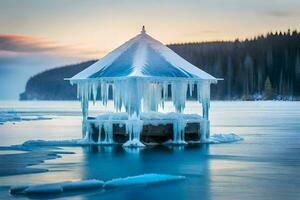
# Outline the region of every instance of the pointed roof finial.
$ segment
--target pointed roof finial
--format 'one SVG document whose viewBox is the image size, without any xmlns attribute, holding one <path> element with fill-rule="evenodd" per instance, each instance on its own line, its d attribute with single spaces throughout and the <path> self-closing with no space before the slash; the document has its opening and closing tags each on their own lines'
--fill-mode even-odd
<svg viewBox="0 0 300 200">
<path fill-rule="evenodd" d="M 145 26 L 143 24 L 141 33 L 144 33 L 142 34 L 146 33 Z"/>
</svg>

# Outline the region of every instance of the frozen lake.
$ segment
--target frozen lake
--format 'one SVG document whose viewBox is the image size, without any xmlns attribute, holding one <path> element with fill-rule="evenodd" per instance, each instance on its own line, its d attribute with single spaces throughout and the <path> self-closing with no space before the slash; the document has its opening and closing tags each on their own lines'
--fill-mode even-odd
<svg viewBox="0 0 300 200">
<path fill-rule="evenodd" d="M 0 151 L 0 199 L 17 198 L 25 199 L 37 197 L 12 196 L 9 193 L 9 186 L 26 183 L 44 183 L 86 179 L 109 180 L 115 178 L 131 176 L 149 173 L 168 174 L 186 176 L 186 180 L 143 186 L 131 187 L 109 190 L 91 191 L 54 196 L 50 198 L 95 199 L 219 199 L 241 199 L 245 200 L 260 199 L 300 199 L 300 102 L 212 102 L 210 111 L 211 127 L 211 133 L 236 133 L 245 139 L 235 143 L 179 147 L 172 148 L 163 146 L 153 147 L 137 150 L 118 147 L 65 147 L 61 149 L 51 149 L 39 151 L 25 152 L 14 150 Z M 81 138 L 81 115 L 79 102 L 0 102 L 0 117 L 6 120 L 17 113 L 17 117 L 21 117 L 25 121 L 3 123 L 0 127 L 0 146 L 6 146 L 23 143 L 28 140 L 38 139 L 49 140 L 59 140 L 77 138 Z M 29 167 L 39 169 L 32 173 L 7 176 L 3 169 L 17 169 L 28 164 L 38 164 Z M 46 153 L 50 151 L 74 152 L 74 154 L 67 153 L 60 154 L 60 158 L 53 156 L 41 163 Z M 191 102 L 187 108 L 187 113 L 201 112 L 200 107 Z M 104 108 L 94 106 L 91 113 L 103 112 Z M 37 162 L 22 163 L 22 160 L 35 158 Z"/>
</svg>

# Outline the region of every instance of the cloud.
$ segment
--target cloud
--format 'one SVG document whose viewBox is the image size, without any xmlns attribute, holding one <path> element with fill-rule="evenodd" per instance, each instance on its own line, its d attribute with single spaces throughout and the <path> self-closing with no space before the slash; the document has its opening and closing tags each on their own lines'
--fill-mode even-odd
<svg viewBox="0 0 300 200">
<path fill-rule="evenodd" d="M 68 64 L 76 63 L 93 58 L 101 56 L 102 52 L 98 52 L 93 49 L 77 45 L 62 45 L 48 39 L 23 35 L 5 34 L 0 34 L 0 92 L 1 90 L 0 99 L 17 99 L 19 94 L 24 91 L 26 81 L 35 74 L 50 68 L 61 66 Z"/>
<path fill-rule="evenodd" d="M 0 34 L 0 57 L 28 56 L 36 55 L 39 54 L 54 55 L 68 57 L 75 57 L 79 58 L 82 57 L 83 59 L 92 58 L 98 57 L 105 54 L 107 51 L 97 51 L 96 49 L 92 49 L 85 47 L 82 45 L 65 45 L 59 44 L 55 42 L 45 38 L 29 36 L 24 35 L 8 34 Z"/>
<path fill-rule="evenodd" d="M 15 52 L 26 53 L 43 52 L 47 52 L 56 51 L 65 48 L 64 46 L 60 46 L 56 44 L 45 39 L 34 37 L 21 35 L 7 34 L 0 34 L 0 51 Z"/>
<path fill-rule="evenodd" d="M 271 11 L 267 11 L 266 14 L 273 17 L 281 17 L 279 18 L 286 17 L 291 17 L 297 15 L 297 13 L 295 11 L 291 10 L 269 10 Z"/>
</svg>

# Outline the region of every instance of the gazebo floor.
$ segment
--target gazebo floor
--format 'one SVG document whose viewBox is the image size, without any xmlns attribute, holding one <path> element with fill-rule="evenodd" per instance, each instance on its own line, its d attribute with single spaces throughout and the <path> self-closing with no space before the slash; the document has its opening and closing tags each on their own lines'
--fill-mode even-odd
<svg viewBox="0 0 300 200">
<path fill-rule="evenodd" d="M 140 138 L 141 138 L 141 142 L 146 143 L 163 143 L 173 139 L 173 124 L 162 124 L 158 125 L 143 125 L 143 129 Z M 187 124 L 184 131 L 185 132 L 184 136 L 184 140 L 187 141 L 199 141 L 200 139 L 199 123 L 187 123 Z M 124 126 L 117 124 L 113 124 L 113 138 L 114 142 L 120 143 L 124 143 L 128 141 L 129 137 L 126 133 L 125 126 L 123 125 Z M 90 126 L 90 130 L 91 138 L 93 142 L 97 142 L 99 137 L 99 128 L 94 124 L 96 123 L 91 123 Z M 101 133 L 101 137 L 104 138 L 105 136 L 105 130 L 102 129 Z"/>
<path fill-rule="evenodd" d="M 191 114 L 179 114 L 171 113 L 167 114 L 157 113 L 148 114 L 148 113 L 141 116 L 141 120 L 143 121 L 143 127 L 140 136 L 140 141 L 145 144 L 154 143 L 163 143 L 169 141 L 174 141 L 174 123 L 177 120 L 181 120 L 185 124 L 183 138 L 182 139 L 187 142 L 193 141 L 194 142 L 199 141 L 203 138 L 201 134 L 207 135 L 207 130 L 203 129 L 204 123 L 208 123 L 208 121 L 204 119 L 199 115 Z M 128 119 L 124 113 L 111 113 L 109 114 L 103 114 L 97 117 L 90 117 L 87 119 L 89 135 L 90 140 L 95 143 L 99 142 L 99 138 L 102 138 L 102 140 L 107 137 L 103 126 L 99 124 L 110 123 L 112 126 L 112 138 L 114 142 L 119 143 L 124 143 L 128 141 L 130 137 L 126 133 L 126 123 Z M 99 127 L 101 127 L 101 131 L 99 131 Z"/>
</svg>

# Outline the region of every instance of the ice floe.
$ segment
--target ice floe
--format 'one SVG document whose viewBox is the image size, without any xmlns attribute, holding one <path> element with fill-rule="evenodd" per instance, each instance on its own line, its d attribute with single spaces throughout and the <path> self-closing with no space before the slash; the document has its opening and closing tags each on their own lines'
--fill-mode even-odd
<svg viewBox="0 0 300 200">
<path fill-rule="evenodd" d="M 118 178 L 105 182 L 104 187 L 107 188 L 111 188 L 128 186 L 137 185 L 145 185 L 155 183 L 170 181 L 173 181 L 185 179 L 185 177 L 183 176 L 174 175 L 160 174 L 144 174 L 142 175 L 134 176 L 123 178 Z"/>
<path fill-rule="evenodd" d="M 236 142 L 244 139 L 238 135 L 233 133 L 228 133 L 230 134 L 215 134 L 211 135 L 207 142 L 205 143 L 216 144 L 227 143 Z"/>
<path fill-rule="evenodd" d="M 49 120 L 52 118 L 39 116 L 38 115 L 30 116 L 32 115 L 21 116 L 18 112 L 12 111 L 6 111 L 0 110 L 0 124 L 3 124 L 7 122 L 16 122 L 27 121 L 44 120 Z"/>
<path fill-rule="evenodd" d="M 99 189 L 103 187 L 104 182 L 99 180 L 93 179 L 89 180 L 85 180 L 72 182 L 66 182 L 54 183 L 44 184 L 24 185 L 14 186 L 10 188 L 10 193 L 15 194 L 43 194 L 60 193 L 68 191 L 75 191 L 93 189 Z"/>
<path fill-rule="evenodd" d="M 22 146 L 83 146 L 89 144 L 89 142 L 87 140 L 83 139 L 71 139 L 69 140 L 29 140 L 23 143 Z"/>
<path fill-rule="evenodd" d="M 137 185 L 144 185 L 172 181 L 180 180 L 185 179 L 185 177 L 176 175 L 158 174 L 142 174 L 144 175 L 132 176 L 124 178 L 118 178 L 110 180 L 105 182 L 100 180 L 94 179 L 69 182 L 48 183 L 44 184 L 32 184 L 12 186 L 10 189 L 10 194 L 17 194 L 30 195 L 39 194 L 39 195 L 43 194 L 47 195 L 50 194 L 54 194 L 72 191 L 90 190 L 94 190 L 106 188 L 106 189 L 120 187 L 125 187 Z"/>
</svg>

